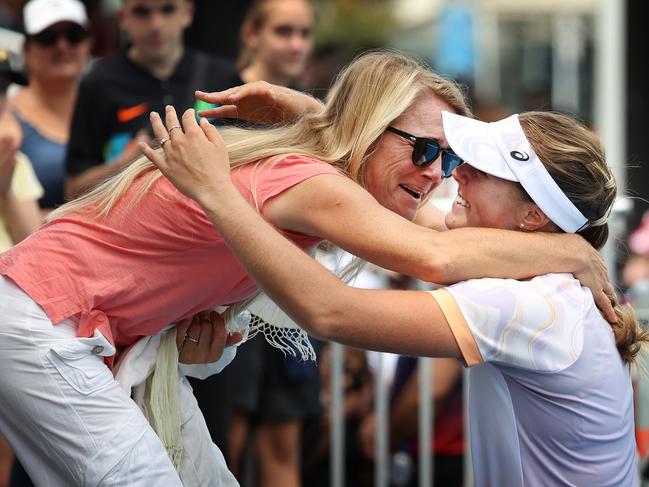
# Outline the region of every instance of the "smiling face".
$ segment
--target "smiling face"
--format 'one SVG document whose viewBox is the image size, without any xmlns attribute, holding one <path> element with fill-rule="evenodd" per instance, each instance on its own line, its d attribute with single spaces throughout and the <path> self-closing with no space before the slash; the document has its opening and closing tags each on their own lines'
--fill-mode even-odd
<svg viewBox="0 0 649 487">
<path fill-rule="evenodd" d="M 458 184 L 458 194 L 450 212 L 446 216 L 446 224 L 448 228 L 475 227 L 481 227 L 507 229 L 520 229 L 520 223 L 524 221 L 528 210 L 536 206 L 524 198 L 520 185 L 514 182 L 498 178 L 476 169 L 466 163 L 454 170 L 453 176 Z"/>
<path fill-rule="evenodd" d="M 378 141 L 378 146 L 364 167 L 364 180 L 368 191 L 385 207 L 410 220 L 414 219 L 418 209 L 427 196 L 441 183 L 441 157 L 425 168 L 416 167 L 412 161 L 413 144 L 405 139 L 391 132 L 385 132 Z M 449 104 L 430 94 L 426 94 L 419 97 L 412 106 L 390 125 L 415 136 L 438 139 L 442 148 L 448 148 L 442 127 L 441 110 L 456 112 Z"/>
</svg>

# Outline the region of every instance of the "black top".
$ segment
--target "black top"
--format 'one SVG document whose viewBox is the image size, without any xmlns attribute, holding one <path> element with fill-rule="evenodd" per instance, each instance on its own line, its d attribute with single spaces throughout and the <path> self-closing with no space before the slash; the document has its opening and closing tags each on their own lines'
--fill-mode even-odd
<svg viewBox="0 0 649 487">
<path fill-rule="evenodd" d="M 77 175 L 85 170 L 115 158 L 123 152 L 139 130 L 144 129 L 150 130 L 149 113 L 153 111 L 163 114 L 165 105 L 170 104 L 180 113 L 191 107 L 197 108 L 193 94 L 194 90 L 219 91 L 243 83 L 230 61 L 187 49 L 170 78 L 163 80 L 154 77 L 145 69 L 129 60 L 124 53 L 108 59 L 98 61 L 81 82 L 73 119 L 66 160 L 66 170 L 69 175 Z"/>
</svg>

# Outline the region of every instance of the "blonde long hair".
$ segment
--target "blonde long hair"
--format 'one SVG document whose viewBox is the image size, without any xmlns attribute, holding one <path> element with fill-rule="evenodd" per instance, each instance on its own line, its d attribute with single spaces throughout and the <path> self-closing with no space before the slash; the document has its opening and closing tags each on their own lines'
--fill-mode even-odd
<svg viewBox="0 0 649 487">
<path fill-rule="evenodd" d="M 331 164 L 365 188 L 364 167 L 386 127 L 405 112 L 421 95 L 435 95 L 462 115 L 471 115 L 462 91 L 456 84 L 434 73 L 424 64 L 394 51 L 376 50 L 360 55 L 340 73 L 330 91 L 322 110 L 304 115 L 292 125 L 257 129 L 225 128 L 220 130 L 227 146 L 232 167 L 268 159 L 277 159 L 289 154 L 305 155 Z M 105 216 L 137 178 L 146 178 L 133 202 L 137 201 L 161 174 L 146 157 L 140 157 L 120 173 L 79 198 L 64 205 L 50 214 L 50 220 L 76 211 L 89 216 Z"/>
</svg>

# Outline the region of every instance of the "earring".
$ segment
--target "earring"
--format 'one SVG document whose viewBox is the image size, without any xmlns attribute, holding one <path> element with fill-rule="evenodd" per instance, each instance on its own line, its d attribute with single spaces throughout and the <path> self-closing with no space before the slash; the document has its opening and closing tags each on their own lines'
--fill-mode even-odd
<svg viewBox="0 0 649 487">
<path fill-rule="evenodd" d="M 525 225 L 524 223 L 520 223 L 519 228 L 520 226 L 521 230 L 524 230 L 525 226 Z"/>
</svg>

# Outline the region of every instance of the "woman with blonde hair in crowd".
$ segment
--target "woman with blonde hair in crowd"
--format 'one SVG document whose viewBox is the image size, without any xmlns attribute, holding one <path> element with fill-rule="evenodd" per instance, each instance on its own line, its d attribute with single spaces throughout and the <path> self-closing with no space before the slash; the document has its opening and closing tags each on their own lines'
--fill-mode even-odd
<svg viewBox="0 0 649 487">
<path fill-rule="evenodd" d="M 355 347 L 411 355 L 460 358 L 470 368 L 470 409 L 471 447 L 475 481 L 477 486 L 570 485 L 636 486 L 638 482 L 637 457 L 634 430 L 633 390 L 629 368 L 649 339 L 648 333 L 640 328 L 630 305 L 614 306 L 618 321 L 611 326 L 599 312 L 589 291 L 568 273 L 552 273 L 525 280 L 483 278 L 463 282 L 433 291 L 376 291 L 349 287 L 292 245 L 254 211 L 232 183 L 227 146 L 214 128 L 185 114 L 183 119 L 185 135 L 179 129 L 162 154 L 147 149 L 145 153 L 182 192 L 196 200 L 256 282 L 305 329 L 316 336 Z M 616 183 L 597 135 L 566 115 L 529 111 L 490 124 L 443 111 L 444 138 L 463 161 L 452 173 L 458 184 L 457 199 L 444 221 L 449 228 L 482 227 L 510 230 L 508 234 L 544 232 L 582 235 L 596 250 L 604 246 L 608 236 L 607 221 L 616 196 Z M 417 241 L 403 245 L 395 260 L 408 259 Z M 159 118 L 153 118 L 156 137 L 168 137 L 167 129 Z M 174 111 L 167 113 L 167 128 L 178 123 Z"/>
<path fill-rule="evenodd" d="M 258 289 L 199 206 L 179 191 L 144 157 L 91 192 L 53 212 L 50 221 L 21 243 L 0 255 L 0 368 L 0 428 L 36 483 L 77 485 L 100 480 L 117 485 L 181 485 L 177 472 L 144 415 L 114 380 L 111 367 L 122 352 L 142 337 L 155 335 L 172 323 L 218 305 L 229 305 L 249 298 Z M 324 107 L 304 116 L 292 126 L 267 129 L 224 128 L 232 160 L 234 182 L 248 202 L 302 249 L 310 249 L 324 238 L 365 259 L 424 280 L 446 282 L 488 275 L 519 278 L 547 272 L 574 271 L 590 284 L 604 309 L 610 311 L 611 288 L 602 259 L 578 235 L 531 235 L 485 229 L 460 229 L 444 233 L 412 223 L 417 215 L 432 223 L 434 219 L 425 201 L 436 186 L 461 160 L 448 147 L 442 128 L 441 111 L 469 114 L 459 89 L 411 59 L 395 53 L 374 52 L 360 57 L 340 75 Z M 197 320 L 177 334 L 181 362 L 186 351 L 203 350 L 202 363 L 216 360 L 213 327 L 203 326 Z M 176 122 L 159 142 L 164 149 L 183 133 Z M 225 472 L 220 481 L 229 486 L 231 479 Z M 200 414 L 189 419 L 201 423 Z"/>
</svg>

